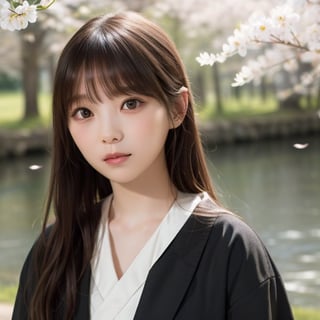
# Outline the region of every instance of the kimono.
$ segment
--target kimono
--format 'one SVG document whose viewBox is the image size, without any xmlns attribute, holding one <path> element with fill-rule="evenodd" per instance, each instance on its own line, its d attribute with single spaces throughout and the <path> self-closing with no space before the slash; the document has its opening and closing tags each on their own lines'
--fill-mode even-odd
<svg viewBox="0 0 320 320">
<path fill-rule="evenodd" d="M 211 215 L 202 215 L 192 211 L 185 222 L 148 271 L 146 277 L 139 300 L 132 316 L 134 320 L 244 320 L 292 320 L 293 316 L 283 282 L 273 261 L 263 243 L 252 229 L 238 217 L 219 209 L 215 204 Z M 27 287 L 32 275 L 31 251 L 25 262 L 20 278 L 20 282 L 13 313 L 13 320 L 28 320 L 28 300 L 32 291 Z M 90 301 L 92 286 L 92 267 L 89 265 L 78 287 L 77 304 L 74 320 L 90 320 Z M 60 302 L 62 306 L 53 319 L 63 319 L 63 301 Z M 100 319 L 110 319 L 107 314 Z"/>
</svg>

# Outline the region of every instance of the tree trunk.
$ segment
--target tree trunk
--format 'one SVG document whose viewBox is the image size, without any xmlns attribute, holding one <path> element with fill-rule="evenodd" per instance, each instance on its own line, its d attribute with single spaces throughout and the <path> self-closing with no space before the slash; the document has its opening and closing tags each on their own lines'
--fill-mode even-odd
<svg viewBox="0 0 320 320">
<path fill-rule="evenodd" d="M 238 86 L 236 87 L 231 87 L 231 92 L 232 98 L 233 96 L 236 100 L 240 100 L 242 91 L 242 87 Z"/>
<path fill-rule="evenodd" d="M 265 77 L 262 77 L 260 85 L 260 94 L 262 101 L 266 101 L 267 97 L 267 93 L 268 89 L 267 90 L 267 85 Z"/>
<path fill-rule="evenodd" d="M 221 115 L 222 113 L 223 115 L 223 109 L 222 96 L 220 82 L 220 76 L 218 64 L 217 63 L 213 65 L 212 70 L 213 68 L 213 74 L 212 72 L 213 77 L 214 87 L 214 91 L 216 100 L 216 104 L 217 114 Z"/>
<path fill-rule="evenodd" d="M 282 100 L 279 100 L 278 104 L 280 109 L 283 110 L 301 110 L 300 99 L 300 95 L 296 94 L 294 94 Z"/>
<path fill-rule="evenodd" d="M 22 66 L 22 81 L 24 96 L 24 112 L 23 119 L 25 119 L 39 116 L 38 103 L 39 79 L 40 70 L 39 61 L 39 57 L 43 41 L 44 33 L 39 27 L 38 22 L 34 24 L 30 24 L 27 29 L 20 31 L 21 50 Z"/>
<path fill-rule="evenodd" d="M 195 98 L 197 103 L 200 107 L 204 107 L 206 103 L 206 95 L 205 84 L 204 73 L 202 69 L 198 69 L 195 74 L 193 80 L 193 90 Z"/>
<path fill-rule="evenodd" d="M 316 101 L 316 108 L 319 109 L 320 109 L 320 87 L 319 85 L 318 89 Z"/>
<path fill-rule="evenodd" d="M 274 81 L 275 88 L 279 96 L 285 96 L 278 100 L 278 106 L 280 110 L 290 110 L 295 111 L 301 109 L 300 100 L 300 94 L 294 93 L 292 89 L 295 84 L 299 82 L 299 72 L 293 73 L 289 73 L 281 69 L 277 74 Z"/>
</svg>

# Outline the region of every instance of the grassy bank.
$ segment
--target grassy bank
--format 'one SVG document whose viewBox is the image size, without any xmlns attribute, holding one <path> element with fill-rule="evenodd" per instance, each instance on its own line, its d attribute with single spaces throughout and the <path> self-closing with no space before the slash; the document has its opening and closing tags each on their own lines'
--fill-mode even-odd
<svg viewBox="0 0 320 320">
<path fill-rule="evenodd" d="M 293 309 L 294 315 L 295 320 L 320 320 L 320 308 L 319 310 L 315 309 L 298 307 L 294 307 Z M 0 286 L 0 303 L 9 303 L 9 304 L 13 303 L 15 298 L 17 287 L 12 285 L 13 286 Z"/>
<path fill-rule="evenodd" d="M 22 92 L 0 92 L 0 128 L 10 128 L 14 129 L 24 127 L 30 128 L 38 126 L 46 126 L 49 124 L 50 114 L 51 98 L 50 94 L 46 93 L 39 93 L 39 105 L 40 119 L 30 119 L 27 121 L 22 121 L 24 104 Z"/>
<path fill-rule="evenodd" d="M 260 115 L 266 115 L 275 113 L 278 111 L 277 106 L 277 102 L 274 96 L 269 96 L 264 99 L 257 95 L 251 96 L 247 95 L 243 95 L 240 99 L 232 98 L 225 98 L 223 102 L 223 111 L 221 115 L 215 107 L 214 99 L 210 101 L 204 106 L 199 108 L 199 116 L 200 120 L 225 119 L 232 119 L 240 117 L 250 117 Z"/>
<path fill-rule="evenodd" d="M 16 295 L 17 290 L 17 286 L 13 285 L 8 286 L 4 286 L 0 285 L 0 303 L 13 303 Z"/>
<path fill-rule="evenodd" d="M 320 310 L 297 307 L 295 308 L 293 308 L 294 316 L 295 320 L 320 320 Z"/>
<path fill-rule="evenodd" d="M 197 110 L 198 117 L 200 121 L 208 121 L 226 119 L 247 118 L 261 116 L 273 117 L 277 118 L 290 116 L 292 111 L 279 111 L 277 107 L 277 102 L 274 96 L 270 95 L 263 99 L 258 95 L 243 94 L 239 100 L 234 97 L 225 98 L 223 102 L 223 109 L 222 113 L 219 113 L 216 108 L 214 99 L 210 98 L 205 106 L 199 106 Z M 30 119 L 27 121 L 21 121 L 23 114 L 24 103 L 23 94 L 20 90 L 16 92 L 0 92 L 0 127 L 16 129 L 17 128 L 32 128 L 42 126 L 47 126 L 50 124 L 51 104 L 51 93 L 39 93 L 39 106 L 40 118 L 36 119 Z"/>
<path fill-rule="evenodd" d="M 214 101 L 208 101 L 207 105 L 199 108 L 198 112 L 200 120 L 216 119 L 223 118 L 233 118 L 241 116 L 245 116 L 247 117 L 272 113 L 277 110 L 275 98 L 270 96 L 266 100 L 262 100 L 259 96 L 253 96 L 245 95 L 239 99 L 231 98 L 225 99 L 223 114 L 219 115 L 214 105 Z M 0 92 L 0 126 L 13 127 L 21 124 L 19 120 L 23 117 L 23 105 L 24 104 L 22 92 Z M 41 118 L 44 123 L 48 123 L 50 115 L 51 101 L 51 97 L 50 93 L 39 93 L 39 106 Z M 32 126 L 32 120 L 31 123 L 23 123 L 23 126 Z"/>
</svg>

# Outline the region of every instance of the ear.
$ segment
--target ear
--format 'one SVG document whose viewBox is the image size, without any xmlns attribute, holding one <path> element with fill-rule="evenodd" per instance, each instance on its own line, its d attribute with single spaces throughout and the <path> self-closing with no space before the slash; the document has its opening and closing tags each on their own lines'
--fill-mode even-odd
<svg viewBox="0 0 320 320">
<path fill-rule="evenodd" d="M 174 109 L 172 112 L 172 118 L 171 129 L 173 129 L 179 127 L 183 121 L 187 111 L 188 107 L 189 100 L 188 89 L 184 86 L 179 89 L 177 97 L 175 98 L 175 102 Z"/>
</svg>

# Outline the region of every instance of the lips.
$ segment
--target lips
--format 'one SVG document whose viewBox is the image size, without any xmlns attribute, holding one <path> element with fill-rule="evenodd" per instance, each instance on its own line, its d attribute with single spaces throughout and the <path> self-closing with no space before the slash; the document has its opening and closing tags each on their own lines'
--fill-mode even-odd
<svg viewBox="0 0 320 320">
<path fill-rule="evenodd" d="M 120 164 L 126 161 L 131 155 L 132 154 L 126 153 L 111 153 L 113 154 L 108 154 L 104 159 L 105 162 L 109 164 Z"/>
</svg>

